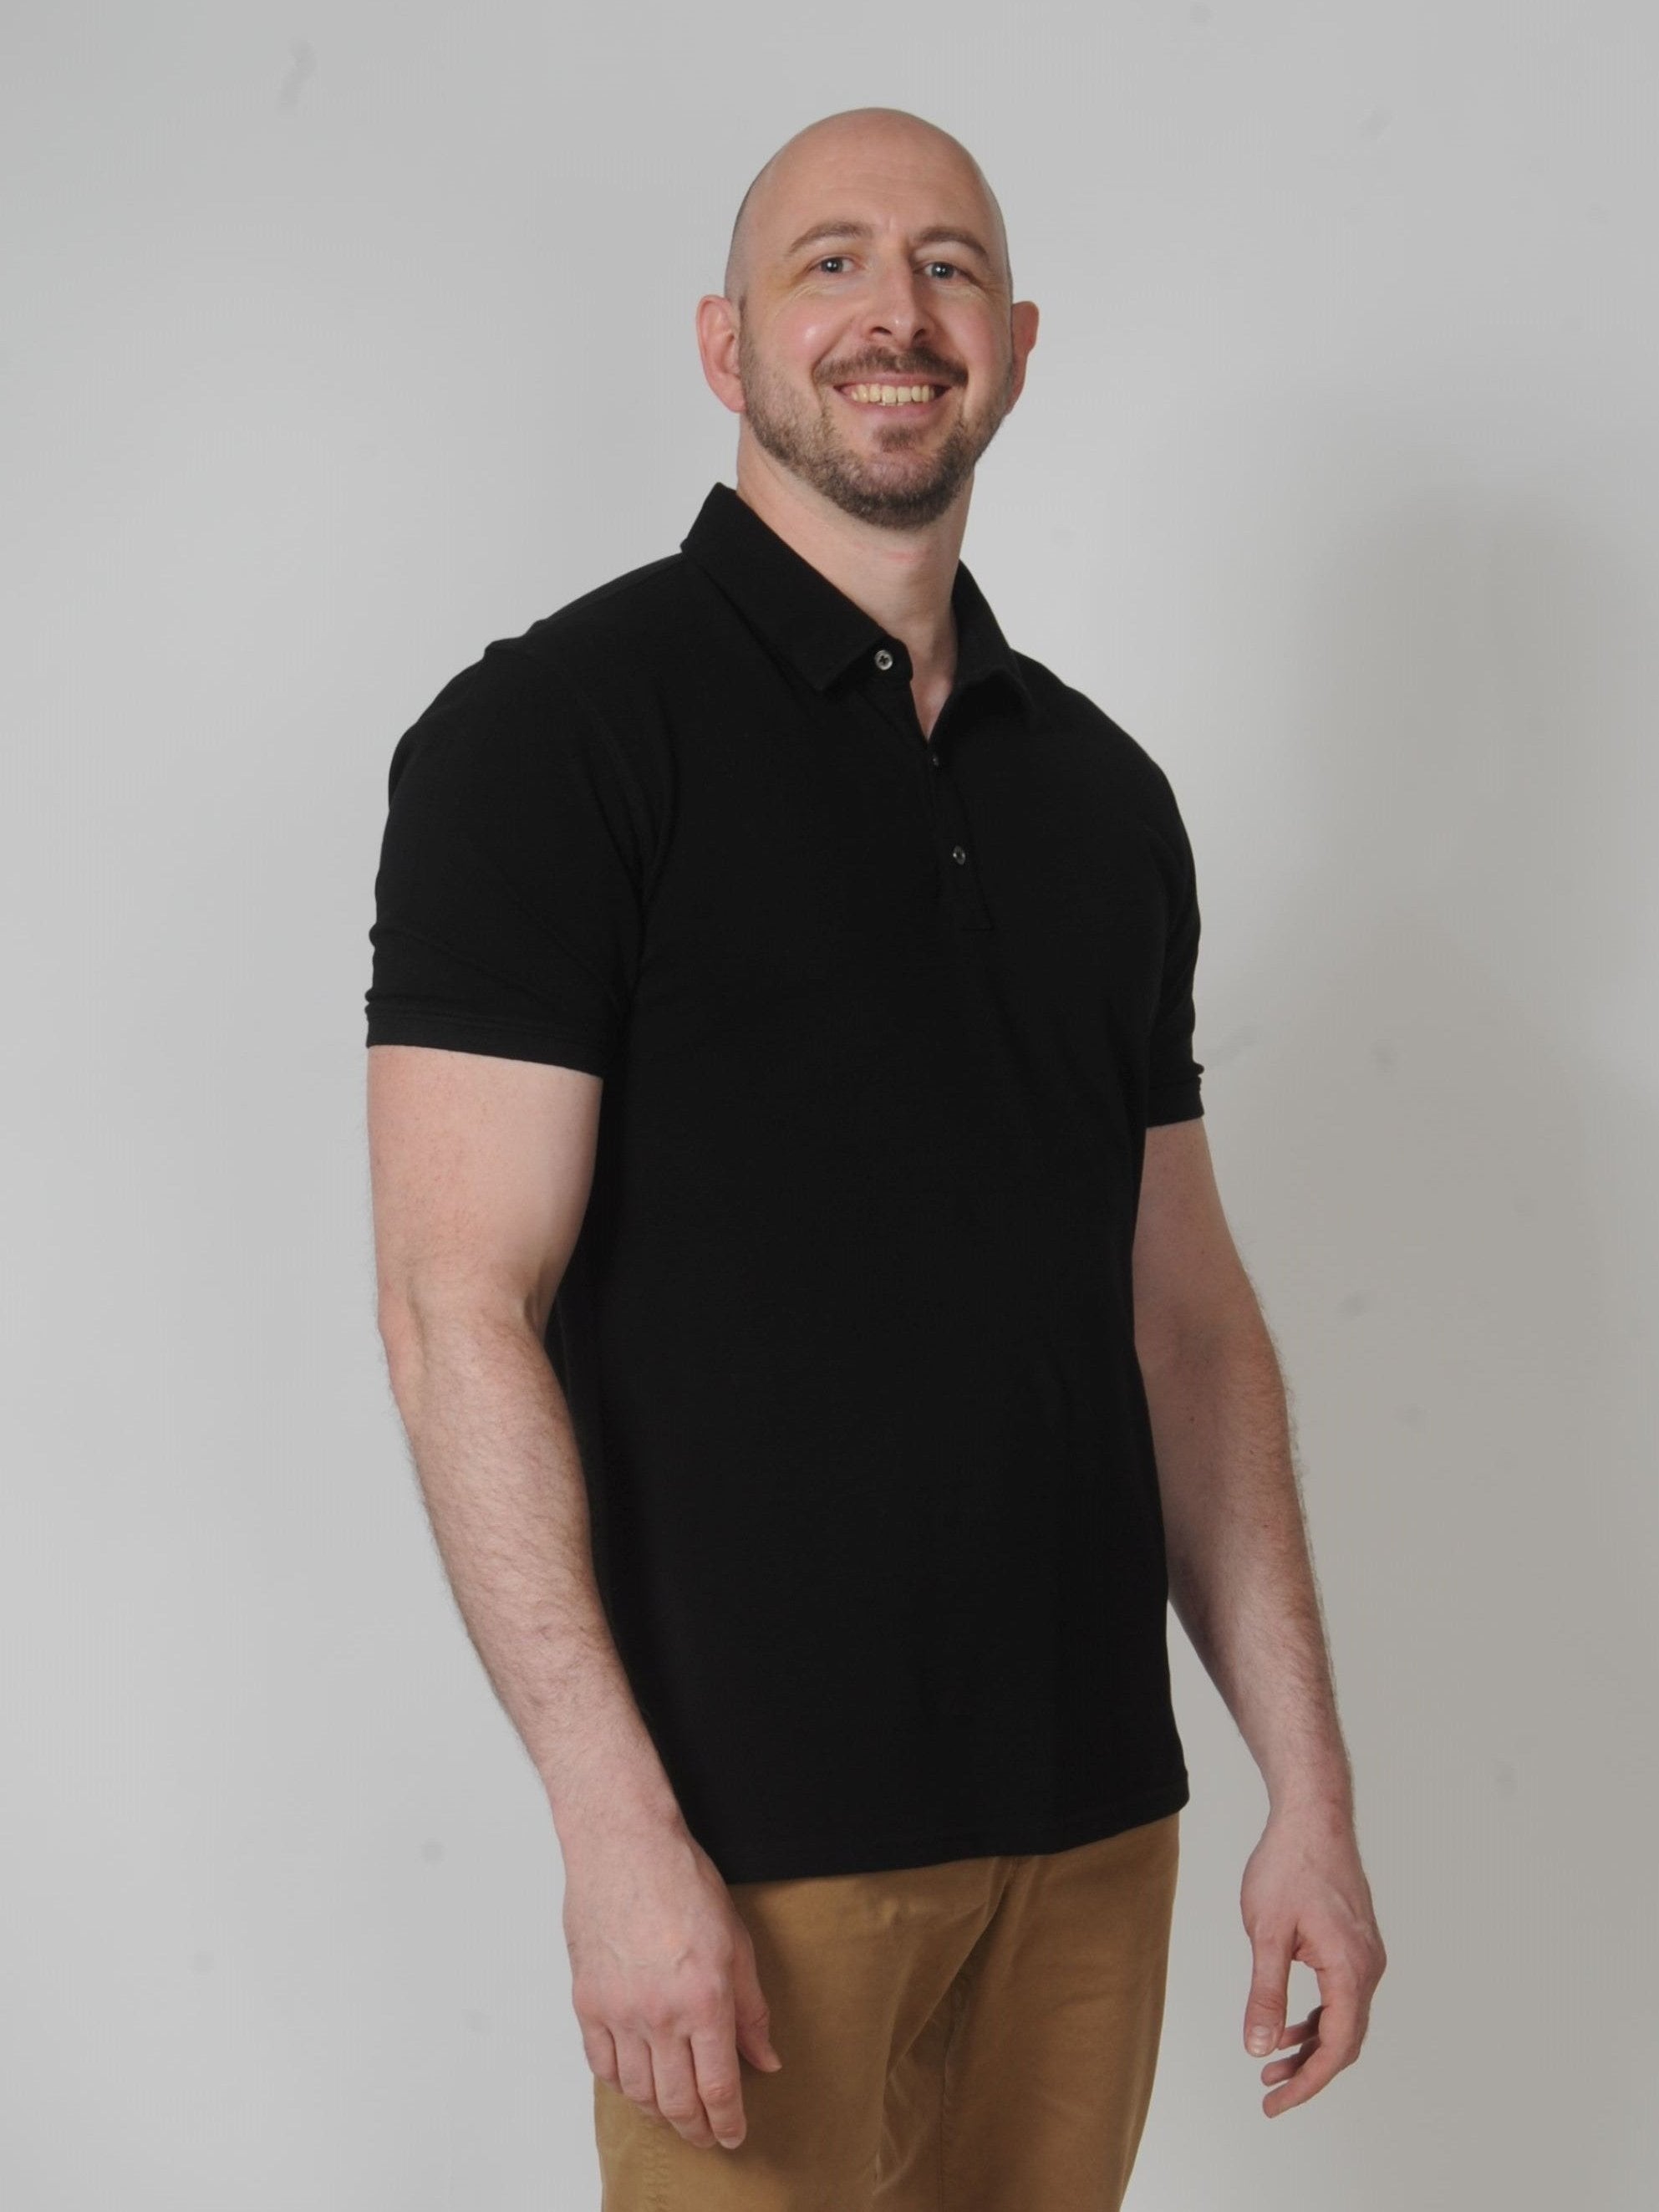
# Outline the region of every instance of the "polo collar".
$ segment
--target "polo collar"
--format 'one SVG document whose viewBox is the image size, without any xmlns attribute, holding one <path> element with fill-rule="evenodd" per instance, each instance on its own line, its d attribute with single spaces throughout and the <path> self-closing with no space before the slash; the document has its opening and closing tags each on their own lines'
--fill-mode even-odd
<svg viewBox="0 0 1659 2212">
<path fill-rule="evenodd" d="M 680 549 L 703 568 L 763 640 L 822 693 L 878 645 L 900 643 L 784 539 L 732 488 L 719 481 L 710 489 Z M 958 561 L 951 595 L 958 639 L 956 690 L 996 676 L 1011 684 L 1025 708 L 1035 713 L 1036 699 L 982 592 L 965 564 Z"/>
</svg>

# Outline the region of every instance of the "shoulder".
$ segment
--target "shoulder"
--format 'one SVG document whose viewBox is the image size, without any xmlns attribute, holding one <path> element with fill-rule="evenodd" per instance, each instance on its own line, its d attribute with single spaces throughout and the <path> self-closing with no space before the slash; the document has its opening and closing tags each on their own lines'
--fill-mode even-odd
<svg viewBox="0 0 1659 2212">
<path fill-rule="evenodd" d="M 675 552 L 638 566 L 591 588 L 532 623 L 519 635 L 493 640 L 487 652 L 514 656 L 540 672 L 543 679 L 580 685 L 599 708 L 656 668 L 673 665 L 678 650 L 694 632 L 704 609 L 702 572 L 683 552 Z"/>
<path fill-rule="evenodd" d="M 546 760 L 550 754 L 586 750 L 609 754 L 638 781 L 649 774 L 661 670 L 674 665 L 680 643 L 695 628 L 699 571 L 683 554 L 674 553 L 609 579 L 531 623 L 524 630 L 491 638 L 473 660 L 448 678 L 399 741 L 392 757 L 392 783 L 416 757 L 429 763 L 461 752 L 473 771 Z"/>
<path fill-rule="evenodd" d="M 1171 778 L 1152 750 L 1090 696 L 1030 655 L 1016 651 L 1014 657 L 1040 710 L 1040 728 L 1086 744 L 1129 803 L 1141 814 L 1148 827 L 1178 846 L 1185 843 L 1184 827 Z"/>
</svg>

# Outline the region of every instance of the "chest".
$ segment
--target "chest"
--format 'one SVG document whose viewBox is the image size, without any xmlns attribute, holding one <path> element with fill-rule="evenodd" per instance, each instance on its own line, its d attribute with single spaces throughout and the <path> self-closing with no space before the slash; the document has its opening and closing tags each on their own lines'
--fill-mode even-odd
<svg viewBox="0 0 1659 2212">
<path fill-rule="evenodd" d="M 866 1007 L 944 988 L 965 963 L 1002 994 L 1019 1017 L 1130 1033 L 1150 1023 L 1157 1002 L 1168 915 L 1169 857 L 1109 748 L 1091 730 L 1043 730 L 1012 714 L 939 715 L 926 738 L 907 694 L 898 712 L 859 699 L 817 716 L 710 718 L 678 747 L 672 823 L 647 918 L 642 995 L 712 992 L 722 1009 L 762 1024 L 778 1009 L 854 999 Z"/>
</svg>

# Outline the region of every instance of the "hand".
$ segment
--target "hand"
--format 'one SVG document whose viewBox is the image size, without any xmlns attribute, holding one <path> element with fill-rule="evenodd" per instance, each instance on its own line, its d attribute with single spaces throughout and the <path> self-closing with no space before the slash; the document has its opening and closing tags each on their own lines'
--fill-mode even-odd
<svg viewBox="0 0 1659 2212">
<path fill-rule="evenodd" d="M 1294 2055 L 1273 2060 L 1261 2071 L 1262 2083 L 1285 2084 L 1263 2100 L 1262 2111 L 1270 2118 L 1308 2100 L 1357 2057 L 1367 2027 L 1371 1997 L 1387 1962 L 1350 1817 L 1328 1808 L 1297 1808 L 1273 1813 L 1245 1869 L 1240 1903 L 1254 1957 L 1253 1980 L 1245 2016 L 1245 2046 L 1256 2057 L 1296 2044 Z M 1321 2000 L 1304 2020 L 1286 2027 L 1288 1977 L 1292 1960 L 1305 1962 L 1317 1976 Z"/>
<path fill-rule="evenodd" d="M 738 2147 L 746 2133 L 738 2053 L 770 2072 L 783 2063 L 770 2042 L 768 2008 L 759 1986 L 751 1938 L 719 1872 L 682 1823 L 595 1834 L 567 1848 L 563 1927 L 573 1969 L 573 1999 L 592 2071 L 696 2147 Z"/>
</svg>

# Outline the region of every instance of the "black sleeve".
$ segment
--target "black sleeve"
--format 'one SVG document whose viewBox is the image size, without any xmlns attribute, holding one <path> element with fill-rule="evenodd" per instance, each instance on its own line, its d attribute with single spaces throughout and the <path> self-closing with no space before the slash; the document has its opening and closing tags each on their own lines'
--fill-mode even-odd
<svg viewBox="0 0 1659 2212">
<path fill-rule="evenodd" d="M 646 826 L 639 794 L 606 729 L 554 668 L 518 648 L 497 644 L 449 682 L 396 746 L 390 763 L 387 814 L 375 884 L 372 979 L 365 1000 L 368 1043 L 410 1043 L 567 1066 L 604 1076 L 611 1069 L 622 1042 L 641 951 Z"/>
<path fill-rule="evenodd" d="M 1200 1088 L 1203 1066 L 1193 1057 L 1194 1020 L 1194 986 L 1200 935 L 1200 918 L 1193 850 L 1173 793 L 1165 781 L 1164 839 L 1174 860 L 1171 894 L 1168 901 L 1162 985 L 1150 1042 L 1147 1126 L 1200 1117 L 1205 1110 Z"/>
</svg>

